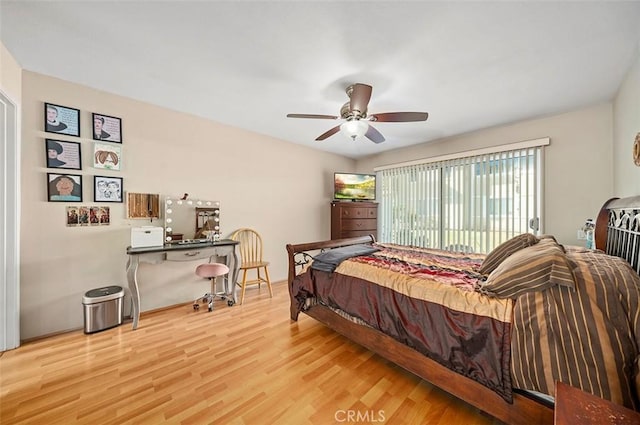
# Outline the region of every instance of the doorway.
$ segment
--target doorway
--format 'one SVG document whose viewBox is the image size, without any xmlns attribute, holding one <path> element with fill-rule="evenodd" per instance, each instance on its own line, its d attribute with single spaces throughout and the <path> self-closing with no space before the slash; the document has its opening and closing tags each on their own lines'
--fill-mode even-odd
<svg viewBox="0 0 640 425">
<path fill-rule="evenodd" d="M 16 105 L 4 92 L 0 91 L 0 174 L 1 178 L 0 191 L 0 241 L 4 240 L 6 244 L 0 244 L 0 294 L 0 352 L 15 348 L 20 345 L 19 317 L 19 244 L 20 224 L 19 220 L 20 202 L 20 161 L 19 124 L 18 109 Z"/>
</svg>

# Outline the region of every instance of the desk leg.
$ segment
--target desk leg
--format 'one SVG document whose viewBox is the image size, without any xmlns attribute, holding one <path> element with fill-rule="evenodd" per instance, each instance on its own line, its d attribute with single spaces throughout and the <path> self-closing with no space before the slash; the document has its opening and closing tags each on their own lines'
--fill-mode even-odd
<svg viewBox="0 0 640 425">
<path fill-rule="evenodd" d="M 131 255 L 128 262 L 127 273 L 127 277 L 129 289 L 131 293 L 132 299 L 132 310 L 131 314 L 133 319 L 133 327 L 134 331 L 137 328 L 139 319 L 140 311 L 140 302 L 138 286 L 137 281 L 137 272 L 139 261 L 137 255 Z"/>
<path fill-rule="evenodd" d="M 237 254 L 234 245 L 232 248 L 231 255 L 226 253 L 225 258 L 225 263 L 229 268 L 230 272 L 225 279 L 226 283 L 225 287 L 226 293 L 232 297 L 234 305 L 237 302 L 236 285 L 239 267 Z"/>
<path fill-rule="evenodd" d="M 236 244 L 232 248 L 232 266 L 228 266 L 232 272 L 231 287 L 232 285 L 231 291 L 230 291 L 233 295 L 234 304 L 237 303 L 237 283 L 239 268 L 238 258 L 236 250 Z"/>
</svg>

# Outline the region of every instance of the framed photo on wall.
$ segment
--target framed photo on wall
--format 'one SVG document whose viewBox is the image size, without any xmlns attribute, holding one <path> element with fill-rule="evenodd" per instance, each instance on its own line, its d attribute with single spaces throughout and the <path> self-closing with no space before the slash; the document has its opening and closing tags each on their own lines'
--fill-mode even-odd
<svg viewBox="0 0 640 425">
<path fill-rule="evenodd" d="M 122 136 L 121 119 L 119 118 L 96 113 L 92 113 L 93 123 L 93 139 L 118 143 L 122 143 Z"/>
<path fill-rule="evenodd" d="M 92 206 L 90 212 L 90 225 L 109 225 L 110 219 L 109 207 L 104 207 Z"/>
<path fill-rule="evenodd" d="M 73 136 L 80 136 L 80 111 L 77 109 L 50 103 L 44 103 L 44 128 L 46 132 L 70 135 Z"/>
<path fill-rule="evenodd" d="M 116 170 L 121 170 L 122 156 L 122 151 L 121 146 L 112 144 L 95 142 L 94 145 L 94 168 Z"/>
<path fill-rule="evenodd" d="M 69 206 L 68 208 L 67 206 L 67 210 L 66 217 L 67 215 L 66 223 L 67 221 L 67 226 L 78 226 L 79 224 L 79 208 L 75 206 Z"/>
<path fill-rule="evenodd" d="M 47 173 L 48 202 L 82 202 L 82 175 L 69 174 Z"/>
<path fill-rule="evenodd" d="M 82 226 L 88 226 L 89 224 L 89 216 L 90 208 L 87 206 L 81 206 L 80 205 L 78 215 L 79 213 L 79 225 Z"/>
<path fill-rule="evenodd" d="M 68 169 L 81 170 L 81 148 L 80 143 L 49 139 L 45 139 L 46 163 L 47 168 L 64 168 Z"/>
<path fill-rule="evenodd" d="M 119 177 L 98 176 L 94 176 L 94 202 L 114 202 L 123 203 L 123 179 Z"/>
</svg>

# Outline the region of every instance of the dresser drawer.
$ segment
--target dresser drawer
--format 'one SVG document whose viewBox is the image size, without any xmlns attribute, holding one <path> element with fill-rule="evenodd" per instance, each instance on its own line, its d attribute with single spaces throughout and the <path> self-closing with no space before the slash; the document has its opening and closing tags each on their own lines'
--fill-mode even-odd
<svg viewBox="0 0 640 425">
<path fill-rule="evenodd" d="M 378 204 L 373 202 L 337 202 L 335 201 L 331 203 L 331 239 L 336 239 L 373 235 L 377 238 L 377 212 Z"/>
<path fill-rule="evenodd" d="M 377 229 L 377 220 L 373 219 L 344 219 L 342 222 L 342 229 L 347 231 L 356 230 L 369 230 L 369 231 Z"/>
<path fill-rule="evenodd" d="M 366 218 L 373 219 L 377 218 L 377 208 L 359 207 L 354 207 L 352 208 L 343 208 L 341 212 L 341 218 L 361 218 L 365 219 Z"/>
<path fill-rule="evenodd" d="M 235 247 L 234 245 L 224 246 L 213 246 L 206 244 L 203 246 L 180 250 L 170 251 L 166 252 L 166 261 L 187 261 L 207 259 L 214 257 L 225 257 L 229 255 L 233 255 Z"/>
<path fill-rule="evenodd" d="M 377 241 L 377 231 L 375 230 L 354 230 L 352 231 L 344 231 L 340 234 L 339 238 L 348 238 L 365 236 L 374 235 L 374 237 Z"/>
<path fill-rule="evenodd" d="M 211 257 L 213 253 L 210 249 L 191 249 L 187 250 L 171 251 L 166 253 L 166 261 L 190 261 L 194 260 L 207 259 Z"/>
</svg>

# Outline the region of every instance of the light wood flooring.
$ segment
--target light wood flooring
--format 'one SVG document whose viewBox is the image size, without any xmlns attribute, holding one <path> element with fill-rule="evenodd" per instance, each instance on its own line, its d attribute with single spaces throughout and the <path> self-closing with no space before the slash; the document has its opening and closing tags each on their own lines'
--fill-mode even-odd
<svg viewBox="0 0 640 425">
<path fill-rule="evenodd" d="M 0 358 L 0 423 L 65 424 L 75 423 L 100 424 L 140 423 L 284 425 L 323 424 L 494 424 L 498 423 L 467 404 L 449 395 L 353 343 L 305 315 L 296 322 L 290 322 L 287 286 L 282 282 L 274 285 L 274 297 L 270 300 L 267 289 L 249 288 L 243 305 L 229 307 L 222 301 L 216 301 L 214 312 L 194 311 L 190 304 L 142 315 L 138 330 L 132 331 L 130 321 L 116 328 L 89 335 L 79 330 L 26 343 L 17 349 L 5 352 Z"/>
</svg>

